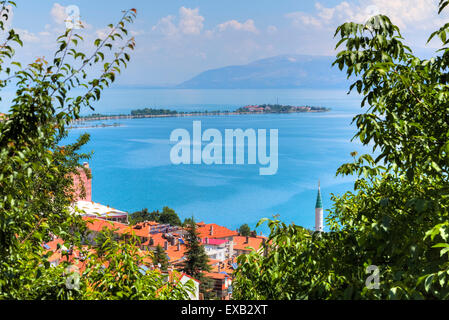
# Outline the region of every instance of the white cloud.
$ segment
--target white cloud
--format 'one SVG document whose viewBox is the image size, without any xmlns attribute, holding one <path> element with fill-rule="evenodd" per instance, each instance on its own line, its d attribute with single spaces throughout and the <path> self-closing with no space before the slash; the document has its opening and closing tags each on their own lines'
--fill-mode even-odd
<svg viewBox="0 0 449 320">
<path fill-rule="evenodd" d="M 203 27 L 203 21 L 205 20 L 203 16 L 199 15 L 199 8 L 193 9 L 186 8 L 182 6 L 179 10 L 180 17 L 179 28 L 182 33 L 187 34 L 200 34 Z"/>
<path fill-rule="evenodd" d="M 231 20 L 218 25 L 218 30 L 221 32 L 226 31 L 224 30 L 231 29 L 240 31 L 245 31 L 254 33 L 258 33 L 258 31 L 256 27 L 255 26 L 254 21 L 255 20 L 249 19 L 248 20 L 242 23 L 241 23 L 236 20 Z"/>
<path fill-rule="evenodd" d="M 99 29 L 95 32 L 97 37 L 101 39 L 104 39 L 111 33 L 112 29 L 108 27 L 100 29 Z"/>
<path fill-rule="evenodd" d="M 46 31 L 42 31 L 38 33 L 40 36 L 51 36 L 52 34 L 50 32 Z"/>
<path fill-rule="evenodd" d="M 58 3 L 54 3 L 54 4 L 51 10 L 51 15 L 56 23 L 59 24 L 64 24 L 66 19 L 67 19 L 66 8 Z"/>
<path fill-rule="evenodd" d="M 360 23 L 364 23 L 370 17 L 377 14 L 382 14 L 386 15 L 396 24 L 402 29 L 410 28 L 423 29 L 431 29 L 436 27 L 442 23 L 442 17 L 437 15 L 437 1 L 431 0 L 360 0 L 355 4 L 351 4 L 347 1 L 343 1 L 334 7 L 329 8 L 318 2 L 315 3 L 316 13 L 311 14 L 300 11 L 289 13 L 284 16 L 292 21 L 293 26 L 308 26 L 333 28 L 339 24 L 349 21 Z"/>
<path fill-rule="evenodd" d="M 39 37 L 38 37 L 33 33 L 27 30 L 18 28 L 15 28 L 15 30 L 19 35 L 22 41 L 27 42 L 36 43 L 40 41 Z"/>
<path fill-rule="evenodd" d="M 156 25 L 152 27 L 153 31 L 161 33 L 167 37 L 172 37 L 180 35 L 178 34 L 196 35 L 200 34 L 203 28 L 203 21 L 205 20 L 203 16 L 199 15 L 199 8 L 193 9 L 182 7 L 179 10 L 179 22 L 177 26 L 175 22 L 176 17 L 172 15 L 169 15 L 160 19 Z"/>
<path fill-rule="evenodd" d="M 436 20 L 440 20 L 437 13 L 438 11 L 438 1 L 430 0 L 398 0 L 394 1 L 380 0 L 371 0 L 368 6 L 364 6 L 365 14 L 369 13 L 369 8 L 373 9 L 375 8 L 382 14 L 384 14 L 390 17 L 394 23 L 398 24 L 400 27 L 405 28 L 413 26 L 422 29 L 434 28 L 440 23 Z"/>
<path fill-rule="evenodd" d="M 315 6 L 318 10 L 318 16 L 322 19 L 326 20 L 327 21 L 331 20 L 334 14 L 337 9 L 335 8 L 327 8 L 323 6 L 319 3 L 316 3 Z M 340 5 L 346 6 L 348 2 L 344 2 Z"/>
<path fill-rule="evenodd" d="M 152 27 L 153 32 L 154 31 L 159 32 L 168 37 L 174 36 L 178 33 L 178 29 L 176 25 L 172 22 L 175 18 L 174 16 L 170 15 L 160 19 L 156 25 Z"/>
<path fill-rule="evenodd" d="M 134 37 L 144 35 L 145 33 L 145 31 L 143 30 L 130 30 L 130 35 Z"/>
<path fill-rule="evenodd" d="M 301 26 L 309 26 L 320 27 L 322 26 L 322 22 L 317 18 L 311 15 L 307 14 L 303 12 L 294 12 L 284 15 L 289 19 L 290 19 L 293 25 L 298 27 Z"/>
<path fill-rule="evenodd" d="M 267 33 L 270 34 L 275 34 L 278 30 L 276 26 L 271 25 L 267 27 Z"/>
<path fill-rule="evenodd" d="M 208 39 L 212 39 L 214 35 L 214 30 L 206 30 L 204 33 L 205 37 Z"/>
</svg>

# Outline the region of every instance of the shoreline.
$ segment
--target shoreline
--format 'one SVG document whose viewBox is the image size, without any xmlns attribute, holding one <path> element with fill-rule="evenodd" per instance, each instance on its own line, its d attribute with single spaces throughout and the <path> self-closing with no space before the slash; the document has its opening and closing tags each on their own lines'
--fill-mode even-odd
<svg viewBox="0 0 449 320">
<path fill-rule="evenodd" d="M 251 115 L 274 114 L 286 114 L 309 113 L 321 113 L 328 112 L 331 110 L 311 110 L 307 111 L 294 112 L 296 111 L 288 112 L 234 112 L 211 112 L 189 113 L 166 114 L 158 115 L 118 115 L 108 116 L 88 117 L 77 119 L 72 122 L 73 123 L 92 121 L 114 120 L 125 119 L 133 119 L 156 118 L 184 117 L 205 116 L 216 116 L 239 115 Z"/>
</svg>

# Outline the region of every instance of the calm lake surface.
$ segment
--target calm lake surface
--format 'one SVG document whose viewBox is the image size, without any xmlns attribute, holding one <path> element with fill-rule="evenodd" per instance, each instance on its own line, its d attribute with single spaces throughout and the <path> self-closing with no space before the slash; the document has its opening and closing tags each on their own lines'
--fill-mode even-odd
<svg viewBox="0 0 449 320">
<path fill-rule="evenodd" d="M 352 189 L 354 177 L 335 178 L 335 172 L 341 164 L 351 161 L 350 151 L 369 152 L 368 148 L 350 141 L 356 130 L 350 124 L 352 119 L 360 110 L 360 97 L 348 96 L 343 91 L 279 90 L 165 90 L 143 89 L 113 89 L 106 92 L 101 103 L 96 106 L 96 112 L 113 114 L 143 107 L 171 108 L 180 111 L 205 110 L 230 110 L 249 104 L 274 103 L 331 107 L 331 112 L 321 113 L 279 114 L 138 119 L 105 121 L 99 123 L 120 122 L 120 127 L 73 129 L 65 142 L 71 142 L 82 133 L 87 132 L 91 135 L 91 140 L 83 150 L 95 152 L 90 162 L 93 173 L 93 200 L 130 213 L 145 208 L 152 210 L 168 206 L 176 210 L 182 219 L 193 215 L 197 221 L 221 224 L 234 229 L 247 222 L 252 228 L 262 218 L 279 214 L 283 221 L 313 228 L 314 224 L 314 212 L 318 180 L 321 181 L 324 209 L 331 209 L 330 193 L 341 194 Z M 169 140 L 171 132 L 180 127 L 192 132 L 192 121 L 201 120 L 203 131 L 209 128 L 216 128 L 224 135 L 225 129 L 279 129 L 279 166 L 276 176 L 259 176 L 259 165 L 173 165 L 170 160 L 170 151 L 173 145 Z M 266 227 L 257 230 L 267 232 Z M 99 122 L 90 122 L 93 126 Z"/>
</svg>

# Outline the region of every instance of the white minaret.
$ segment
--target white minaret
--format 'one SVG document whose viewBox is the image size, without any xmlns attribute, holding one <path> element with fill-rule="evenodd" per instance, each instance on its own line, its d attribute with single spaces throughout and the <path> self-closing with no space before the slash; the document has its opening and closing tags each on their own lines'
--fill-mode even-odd
<svg viewBox="0 0 449 320">
<path fill-rule="evenodd" d="M 320 182 L 318 182 L 318 192 L 315 210 L 315 231 L 319 232 L 323 232 L 324 228 L 323 227 L 323 209 L 321 196 L 320 187 Z"/>
</svg>

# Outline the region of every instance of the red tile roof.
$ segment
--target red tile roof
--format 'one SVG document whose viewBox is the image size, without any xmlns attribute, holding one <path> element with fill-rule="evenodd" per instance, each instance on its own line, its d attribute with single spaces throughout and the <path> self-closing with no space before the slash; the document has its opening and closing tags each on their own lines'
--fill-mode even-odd
<svg viewBox="0 0 449 320">
<path fill-rule="evenodd" d="M 105 219 L 98 219 L 90 217 L 83 216 L 82 219 L 87 222 L 86 223 L 87 226 L 89 230 L 99 232 L 103 230 L 103 228 L 105 228 L 113 231 L 119 233 L 125 233 L 125 230 L 129 229 L 128 225 L 116 222 L 104 220 Z"/>
<path fill-rule="evenodd" d="M 214 223 L 210 224 L 199 223 L 197 224 L 200 237 L 200 238 L 204 238 L 207 237 L 211 239 L 212 238 L 225 238 L 234 236 L 238 235 L 238 231 L 233 231 L 225 227 L 218 225 Z"/>
<path fill-rule="evenodd" d="M 234 236 L 232 242 L 233 240 L 234 245 L 233 246 L 234 250 L 236 250 L 253 251 L 250 248 L 257 250 L 261 247 L 265 238 L 260 236 L 256 237 L 235 236 Z"/>
<path fill-rule="evenodd" d="M 213 279 L 223 279 L 230 278 L 230 275 L 224 274 L 226 273 L 210 272 L 205 272 L 204 275 L 205 277 Z"/>
<path fill-rule="evenodd" d="M 221 261 L 217 260 L 214 260 L 208 264 L 212 265 L 211 266 L 211 272 L 223 272 L 223 271 L 230 275 L 234 272 L 234 270 L 231 265 L 232 261 L 231 259 L 227 259 L 227 260 Z"/>
<path fill-rule="evenodd" d="M 180 246 L 180 250 L 177 249 L 177 245 L 171 246 L 170 245 L 166 251 L 167 256 L 168 255 L 170 259 L 169 262 L 173 263 L 174 262 L 180 260 L 185 254 L 187 249 L 186 245 L 182 244 Z"/>
<path fill-rule="evenodd" d="M 167 240 L 163 238 L 163 234 L 162 233 L 158 233 L 156 234 L 151 234 L 149 238 L 151 238 L 153 239 L 153 243 L 152 247 L 157 247 L 155 246 L 159 245 L 163 247 L 164 247 L 164 244 Z M 150 243 L 149 239 L 145 244 L 149 245 L 149 241 Z"/>
<path fill-rule="evenodd" d="M 131 235 L 132 234 L 139 237 L 144 237 L 149 238 L 149 226 L 140 229 L 136 229 L 131 226 L 122 223 L 100 219 L 88 217 L 82 217 L 87 223 L 88 229 L 92 231 L 99 232 L 105 228 L 111 230 L 115 233 L 122 234 L 127 234 Z"/>
</svg>

